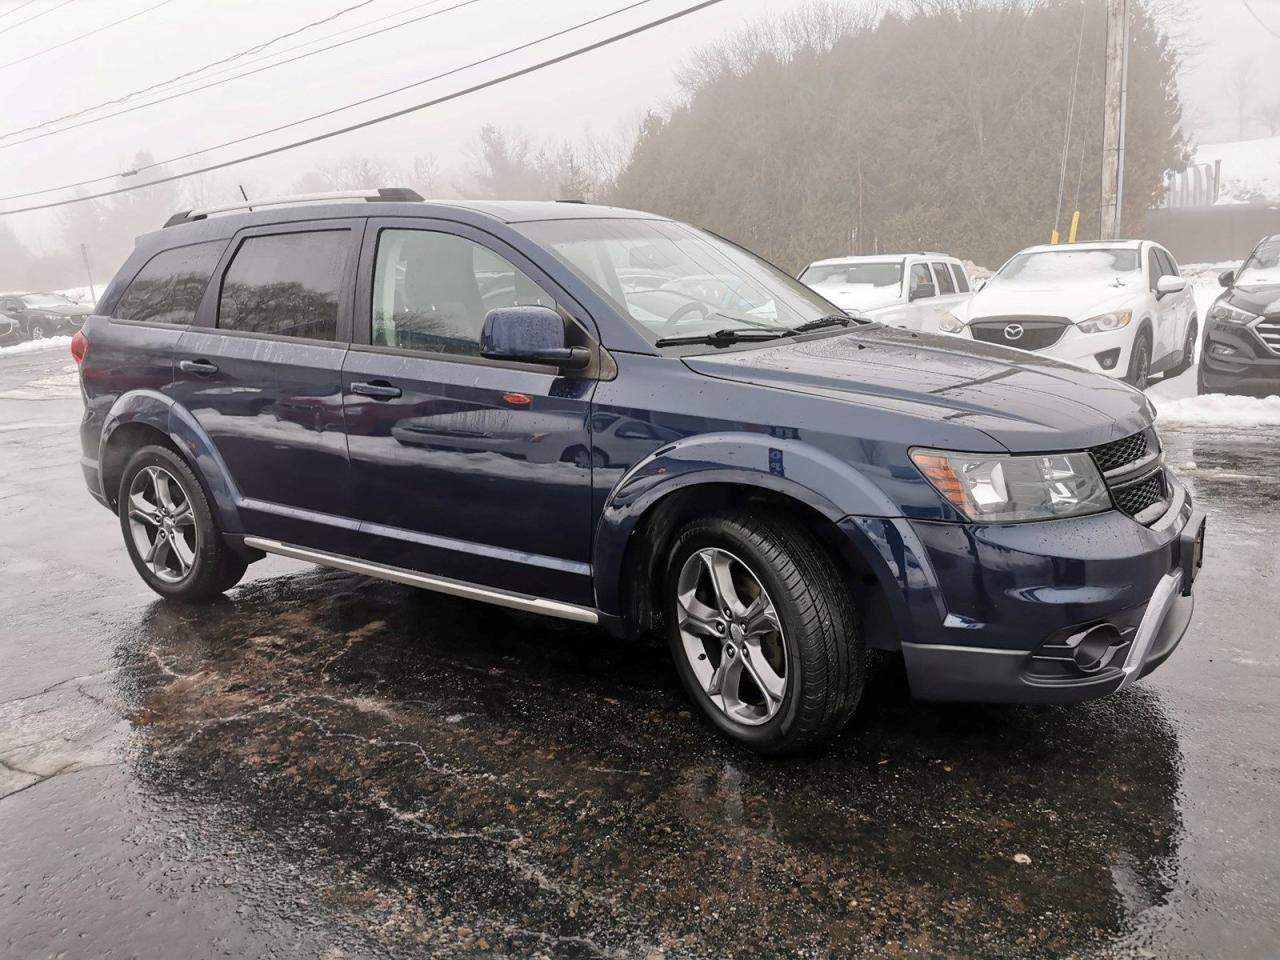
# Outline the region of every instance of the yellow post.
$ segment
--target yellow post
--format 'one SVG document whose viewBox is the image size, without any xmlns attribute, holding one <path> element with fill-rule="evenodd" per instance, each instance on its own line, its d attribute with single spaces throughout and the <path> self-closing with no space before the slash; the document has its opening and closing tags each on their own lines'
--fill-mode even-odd
<svg viewBox="0 0 1280 960">
<path fill-rule="evenodd" d="M 1073 214 L 1069 235 L 1068 243 L 1072 243 L 1076 242 L 1077 233 L 1080 217 L 1080 211 L 1076 210 Z"/>
<path fill-rule="evenodd" d="M 1051 238 L 1051 245 L 1057 245 L 1059 242 L 1059 233 L 1056 228 L 1052 231 Z"/>
</svg>

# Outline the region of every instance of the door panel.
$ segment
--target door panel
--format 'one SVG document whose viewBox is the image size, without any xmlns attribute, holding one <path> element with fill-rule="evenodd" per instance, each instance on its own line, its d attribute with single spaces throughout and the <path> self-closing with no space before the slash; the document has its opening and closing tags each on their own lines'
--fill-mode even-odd
<svg viewBox="0 0 1280 960">
<path fill-rule="evenodd" d="M 240 507 L 248 533 L 342 553 L 348 550 L 356 522 L 350 518 L 350 477 L 342 410 L 341 371 L 350 330 L 350 292 L 360 237 L 360 222 L 332 222 L 250 230 L 237 237 L 222 268 L 222 281 L 211 285 L 201 309 L 202 325 L 183 332 L 175 351 L 173 397 L 194 416 L 218 450 L 241 497 Z"/>
<path fill-rule="evenodd" d="M 595 380 L 561 376 L 553 369 L 494 363 L 478 357 L 479 332 L 486 310 L 517 303 L 567 306 L 564 297 L 535 266 L 498 241 L 477 230 L 447 223 L 428 231 L 420 220 L 410 230 L 391 222 L 371 222 L 365 242 L 357 309 L 360 336 L 375 342 L 349 351 L 343 371 L 345 418 L 352 467 L 354 515 L 361 520 L 360 555 L 373 560 L 474 583 L 576 603 L 593 604 L 590 570 L 590 499 L 592 466 L 589 415 Z"/>
</svg>

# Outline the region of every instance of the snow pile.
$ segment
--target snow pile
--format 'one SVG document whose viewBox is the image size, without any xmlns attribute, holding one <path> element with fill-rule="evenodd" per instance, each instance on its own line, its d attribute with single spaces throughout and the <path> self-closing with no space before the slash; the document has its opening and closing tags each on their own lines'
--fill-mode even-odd
<svg viewBox="0 0 1280 960">
<path fill-rule="evenodd" d="M 1216 394 L 1208 394 L 1171 400 L 1152 398 L 1158 413 L 1158 424 L 1162 426 L 1178 425 L 1182 426 L 1250 428 L 1260 426 L 1280 426 L 1280 395 L 1261 398 Z"/>
<path fill-rule="evenodd" d="M 1221 160 L 1222 194 L 1218 202 L 1255 202 L 1280 198 L 1280 136 L 1242 141 L 1201 145 L 1195 152 L 1192 162 L 1213 164 L 1214 160 Z"/>
<path fill-rule="evenodd" d="M 0 346 L 0 356 L 37 352 L 53 349 L 69 350 L 71 336 L 57 336 L 35 341 L 28 341 L 6 346 Z"/>
</svg>

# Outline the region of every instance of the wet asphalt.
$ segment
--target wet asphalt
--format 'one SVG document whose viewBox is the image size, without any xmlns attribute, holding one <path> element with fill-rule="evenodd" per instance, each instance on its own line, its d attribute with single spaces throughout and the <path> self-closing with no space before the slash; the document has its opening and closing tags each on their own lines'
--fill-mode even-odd
<svg viewBox="0 0 1280 960">
<path fill-rule="evenodd" d="M 832 746 L 816 756 L 764 761 L 723 742 L 689 707 L 662 646 L 277 560 L 263 561 L 226 601 L 201 609 L 158 600 L 133 574 L 114 518 L 90 499 L 79 476 L 75 374 L 64 351 L 0 357 L 0 957 L 702 956 L 1273 957 L 1280 942 L 1280 429 L 1164 431 L 1170 456 L 1211 516 L 1193 628 L 1168 664 L 1126 693 L 1072 708 L 945 706 L 911 702 L 899 661 L 877 660 L 856 718 Z"/>
</svg>

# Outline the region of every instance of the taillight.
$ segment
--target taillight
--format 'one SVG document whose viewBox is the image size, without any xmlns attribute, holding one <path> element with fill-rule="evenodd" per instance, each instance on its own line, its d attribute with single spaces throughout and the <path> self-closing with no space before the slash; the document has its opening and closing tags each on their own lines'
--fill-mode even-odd
<svg viewBox="0 0 1280 960">
<path fill-rule="evenodd" d="M 77 365 L 81 364 L 86 356 L 89 343 L 88 339 L 82 331 L 77 331 L 72 338 L 70 346 L 70 351 L 73 358 Z"/>
</svg>

